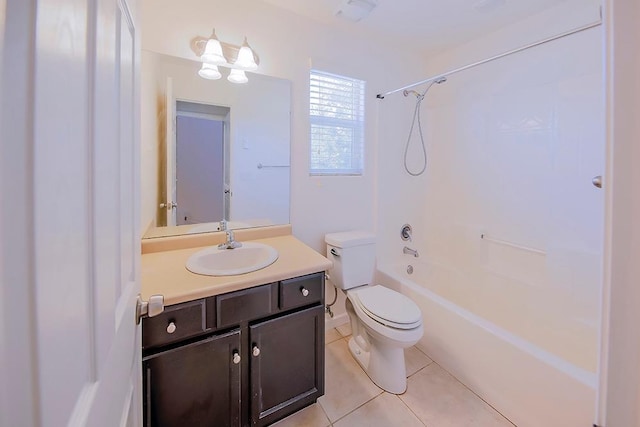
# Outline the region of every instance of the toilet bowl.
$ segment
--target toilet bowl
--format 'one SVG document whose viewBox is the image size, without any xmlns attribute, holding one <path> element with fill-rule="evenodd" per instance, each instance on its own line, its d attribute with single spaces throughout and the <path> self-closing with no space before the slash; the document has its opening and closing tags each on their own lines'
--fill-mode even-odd
<svg viewBox="0 0 640 427">
<path fill-rule="evenodd" d="M 352 336 L 349 341 L 349 349 L 353 356 L 374 383 L 390 393 L 399 394 L 406 391 L 406 371 L 404 355 L 404 349 L 414 345 L 423 335 L 422 315 L 416 304 L 408 297 L 381 285 L 371 285 L 375 260 L 375 237 L 369 232 L 346 232 L 326 235 L 327 255 L 334 263 L 329 272 L 330 280 L 346 293 L 346 310 L 349 316 L 352 330 Z"/>
<path fill-rule="evenodd" d="M 353 356 L 374 383 L 390 393 L 399 394 L 406 392 L 406 368 L 404 356 L 404 349 L 415 345 L 423 335 L 422 316 L 416 304 L 404 295 L 379 285 L 347 290 L 346 308 L 350 319 L 352 330 L 352 336 L 349 340 L 349 347 Z M 370 292 L 386 296 L 384 308 L 393 308 L 394 314 L 400 314 L 400 318 L 390 316 L 387 310 L 377 311 L 364 304 L 361 297 L 368 297 Z"/>
</svg>

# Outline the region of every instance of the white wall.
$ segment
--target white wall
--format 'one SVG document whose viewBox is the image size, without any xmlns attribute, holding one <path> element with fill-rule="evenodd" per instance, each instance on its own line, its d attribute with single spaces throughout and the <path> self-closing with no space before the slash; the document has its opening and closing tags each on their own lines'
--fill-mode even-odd
<svg viewBox="0 0 640 427">
<path fill-rule="evenodd" d="M 167 0 L 144 0 L 143 5 L 143 48 L 154 51 L 196 60 L 189 43 L 196 36 L 209 36 L 213 27 L 221 40 L 239 45 L 245 36 L 260 58 L 260 73 L 292 80 L 292 168 L 291 221 L 295 235 L 313 248 L 324 253 L 323 235 L 327 233 L 357 228 L 374 229 L 374 184 L 375 180 L 376 106 L 375 94 L 418 78 L 421 74 L 418 62 L 407 52 L 392 44 L 382 45 L 357 35 L 357 25 L 352 32 L 339 31 L 258 1 L 240 0 L 231 2 L 219 0 L 214 1 L 194 0 L 186 4 Z M 361 177 L 310 177 L 308 173 L 308 74 L 311 65 L 324 70 L 367 80 L 365 174 Z"/>
</svg>

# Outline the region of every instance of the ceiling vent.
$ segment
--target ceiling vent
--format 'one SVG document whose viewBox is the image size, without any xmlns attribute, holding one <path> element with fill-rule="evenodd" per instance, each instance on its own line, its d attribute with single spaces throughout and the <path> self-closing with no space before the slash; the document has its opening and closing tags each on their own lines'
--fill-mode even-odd
<svg viewBox="0 0 640 427">
<path fill-rule="evenodd" d="M 334 13 L 335 16 L 346 19 L 353 22 L 357 22 L 367 17 L 370 13 L 377 5 L 377 0 L 344 0 Z"/>
</svg>

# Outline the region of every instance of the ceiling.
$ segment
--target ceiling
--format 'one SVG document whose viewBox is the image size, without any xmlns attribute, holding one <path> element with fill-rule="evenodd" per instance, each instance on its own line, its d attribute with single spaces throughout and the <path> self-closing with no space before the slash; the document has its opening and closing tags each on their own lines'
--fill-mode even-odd
<svg viewBox="0 0 640 427">
<path fill-rule="evenodd" d="M 417 48 L 424 53 L 436 51 L 469 41 L 482 34 L 487 33 L 563 2 L 565 0 L 375 0 L 378 4 L 369 16 L 358 22 L 351 22 L 333 15 L 344 0 L 261 0 L 267 3 L 313 19 L 327 25 L 351 30 L 356 29 L 367 35 L 387 38 L 394 42 L 405 43 Z"/>
</svg>

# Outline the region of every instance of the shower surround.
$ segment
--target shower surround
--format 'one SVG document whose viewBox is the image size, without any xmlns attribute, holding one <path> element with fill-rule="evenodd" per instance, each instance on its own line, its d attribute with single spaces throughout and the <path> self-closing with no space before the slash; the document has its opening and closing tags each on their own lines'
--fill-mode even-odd
<svg viewBox="0 0 640 427">
<path fill-rule="evenodd" d="M 379 132 L 378 199 L 379 275 L 418 302 L 424 312 L 425 336 L 419 345 L 439 363 L 521 427 L 540 425 L 556 426 L 589 425 L 594 422 L 598 361 L 604 210 L 604 194 L 591 180 L 604 172 L 605 140 L 602 29 L 598 27 L 450 76 L 446 84 L 432 87 L 422 103 L 422 121 L 428 157 L 427 171 L 420 177 L 409 176 L 403 169 L 403 145 L 409 131 L 415 103 L 396 93 L 380 101 Z M 557 7 L 434 58 L 428 77 L 599 20 L 599 3 L 567 1 Z M 417 259 L 404 254 L 399 232 L 405 222 L 413 226 L 412 246 L 421 256 Z M 420 141 L 413 137 L 408 156 L 411 171 L 420 167 Z M 386 111 L 405 111 L 402 123 L 387 118 Z M 404 273 L 410 263 L 415 268 L 414 276 Z"/>
</svg>

